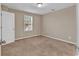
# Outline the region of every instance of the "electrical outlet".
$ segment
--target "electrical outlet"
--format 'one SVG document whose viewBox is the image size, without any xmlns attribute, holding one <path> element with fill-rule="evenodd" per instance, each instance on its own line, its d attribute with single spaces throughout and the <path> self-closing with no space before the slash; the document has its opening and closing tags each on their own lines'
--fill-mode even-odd
<svg viewBox="0 0 79 59">
<path fill-rule="evenodd" d="M 70 40 L 73 38 L 70 36 L 67 38 Z"/>
</svg>

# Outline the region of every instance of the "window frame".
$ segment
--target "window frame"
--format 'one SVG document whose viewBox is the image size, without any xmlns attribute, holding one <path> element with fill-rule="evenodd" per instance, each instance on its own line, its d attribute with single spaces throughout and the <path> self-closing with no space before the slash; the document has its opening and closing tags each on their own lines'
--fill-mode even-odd
<svg viewBox="0 0 79 59">
<path fill-rule="evenodd" d="M 28 32 L 33 31 L 33 16 L 32 15 L 24 15 L 24 32 Z M 31 24 L 27 26 L 31 26 L 31 31 L 30 29 L 26 30 L 25 26 L 26 28 L 25 21 L 25 17 L 29 17 L 30 16 L 31 18 L 31 23 L 30 21 Z"/>
</svg>

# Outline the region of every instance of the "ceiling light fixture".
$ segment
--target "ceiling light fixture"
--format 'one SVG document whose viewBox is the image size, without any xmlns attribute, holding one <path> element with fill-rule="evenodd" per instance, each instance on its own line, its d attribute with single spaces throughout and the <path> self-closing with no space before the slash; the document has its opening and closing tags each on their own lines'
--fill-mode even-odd
<svg viewBox="0 0 79 59">
<path fill-rule="evenodd" d="M 37 7 L 42 7 L 43 5 L 43 3 L 37 3 Z"/>
</svg>

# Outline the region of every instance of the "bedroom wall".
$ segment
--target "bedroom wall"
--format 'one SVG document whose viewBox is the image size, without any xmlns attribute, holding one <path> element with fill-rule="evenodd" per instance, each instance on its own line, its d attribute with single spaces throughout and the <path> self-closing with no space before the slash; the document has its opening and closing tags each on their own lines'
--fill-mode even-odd
<svg viewBox="0 0 79 59">
<path fill-rule="evenodd" d="M 16 41 L 18 39 L 25 38 L 33 36 L 40 35 L 40 22 L 41 16 L 36 14 L 31 13 L 18 10 L 12 9 L 2 5 L 2 10 L 5 11 L 11 12 L 15 14 L 15 33 Z M 28 15 L 33 16 L 33 31 L 28 32 L 24 32 L 24 15 Z"/>
<path fill-rule="evenodd" d="M 71 6 L 73 7 L 70 7 L 57 11 L 50 13 L 49 13 L 45 15 L 43 15 L 43 18 L 42 23 L 43 21 L 42 26 L 43 24 L 42 29 L 42 33 L 41 31 L 42 35 L 43 35 L 53 38 L 60 39 L 68 42 L 75 43 L 76 43 L 76 10 L 75 6 Z"/>
</svg>

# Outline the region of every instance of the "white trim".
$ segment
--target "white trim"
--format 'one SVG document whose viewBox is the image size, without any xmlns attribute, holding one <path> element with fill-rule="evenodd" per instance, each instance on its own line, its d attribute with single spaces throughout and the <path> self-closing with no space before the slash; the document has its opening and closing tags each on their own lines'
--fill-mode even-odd
<svg viewBox="0 0 79 59">
<path fill-rule="evenodd" d="M 74 44 L 76 47 L 76 43 L 68 41 L 62 39 L 49 36 L 45 35 L 41 35 L 42 36 L 43 36 L 54 39 L 62 41 L 67 43 Z M 40 36 L 40 34 L 39 35 L 35 35 L 26 37 L 19 38 L 15 40 L 18 40 L 28 38 L 35 37 L 36 36 Z M 5 45 L 4 43 L 3 45 Z"/>
<path fill-rule="evenodd" d="M 49 36 L 45 35 L 41 35 L 41 36 L 45 36 L 46 37 L 51 38 L 62 41 L 67 43 L 74 44 L 76 47 L 76 43 L 68 41 L 62 39 Z M 23 38 L 29 38 L 37 36 L 40 36 L 40 33 L 39 35 L 35 35 L 26 37 L 19 38 L 15 40 L 25 39 Z"/>
<path fill-rule="evenodd" d="M 68 41 L 62 39 L 49 36 L 45 35 L 41 35 L 42 36 L 43 36 L 54 39 L 61 41 L 72 44 L 76 46 L 76 43 Z M 29 38 L 37 36 L 40 36 L 40 33 L 39 35 L 36 35 L 25 37 L 20 38 L 16 39 L 16 41 L 22 39 Z"/>
<path fill-rule="evenodd" d="M 49 38 L 51 38 L 62 41 L 67 43 L 74 44 L 76 47 L 76 43 L 68 41 L 62 39 L 49 36 L 45 35 L 41 35 Z"/>
<path fill-rule="evenodd" d="M 6 43 L 1 44 L 4 45 L 14 42 L 15 42 L 15 13 L 6 11 L 2 11 L 2 14 L 7 13 L 8 14 L 10 14 L 14 17 L 12 17 L 13 19 L 13 23 L 14 27 L 13 25 L 14 34 L 13 32 L 14 35 L 14 39 L 10 41 L 6 41 L 5 39 Z"/>
<path fill-rule="evenodd" d="M 18 40 L 25 39 L 25 38 L 29 38 L 37 36 L 40 36 L 40 33 L 39 35 L 35 35 L 26 37 L 22 37 L 17 39 L 16 38 L 14 42 Z M 4 45 L 8 45 L 6 44 L 1 44 Z M 11 43 L 13 43 L 12 41 Z M 9 44 L 9 43 L 8 42 L 8 44 Z"/>
<path fill-rule="evenodd" d="M 35 35 L 26 37 L 17 38 L 16 40 L 25 39 L 25 38 L 29 38 L 37 36 L 40 36 L 40 33 L 39 35 Z"/>
</svg>

